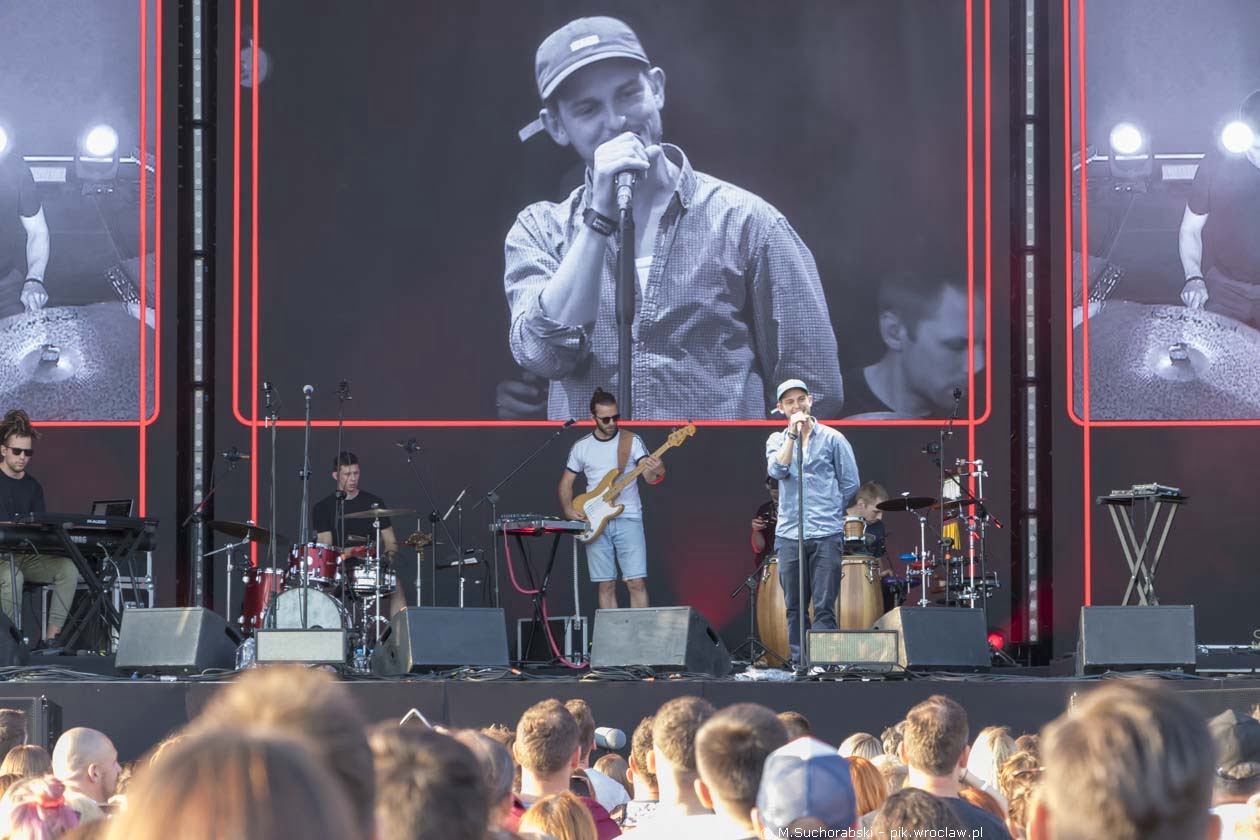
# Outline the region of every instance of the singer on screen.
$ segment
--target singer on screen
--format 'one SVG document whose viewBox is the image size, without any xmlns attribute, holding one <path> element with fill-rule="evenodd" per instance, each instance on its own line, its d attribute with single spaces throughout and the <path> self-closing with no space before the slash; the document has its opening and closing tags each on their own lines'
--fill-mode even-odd
<svg viewBox="0 0 1260 840">
<path fill-rule="evenodd" d="M 815 387 L 815 415 L 834 418 L 842 410 L 843 394 L 834 333 L 813 255 L 781 213 L 756 195 L 693 169 L 682 148 L 662 142 L 661 110 L 665 103 L 666 73 L 650 63 L 636 34 L 623 22 L 606 16 L 573 20 L 544 40 L 536 52 L 536 82 L 543 105 L 537 120 L 520 133 L 525 138 L 544 130 L 559 145 L 572 147 L 586 165 L 586 180 L 563 201 L 532 203 L 519 214 L 506 239 L 505 291 L 510 310 L 510 347 L 517 362 L 527 371 L 550 381 L 547 415 L 554 420 L 583 415 L 592 389 L 617 381 L 618 345 L 614 298 L 619 237 L 618 186 L 635 219 L 635 302 L 631 415 L 635 419 L 763 419 L 771 400 L 767 389 L 790 373 L 806 377 Z"/>
</svg>

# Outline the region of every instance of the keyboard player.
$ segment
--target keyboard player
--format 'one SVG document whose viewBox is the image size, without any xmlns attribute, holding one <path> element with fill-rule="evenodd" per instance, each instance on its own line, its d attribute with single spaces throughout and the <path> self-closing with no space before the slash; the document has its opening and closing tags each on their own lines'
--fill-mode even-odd
<svg viewBox="0 0 1260 840">
<path fill-rule="evenodd" d="M 10 620 L 16 623 L 20 608 L 23 582 L 51 585 L 53 593 L 46 626 L 39 649 L 55 650 L 59 647 L 57 640 L 66 620 L 80 576 L 71 558 L 30 551 L 23 553 L 20 549 L 0 554 L 0 607 Z M 23 410 L 10 410 L 0 424 L 0 507 L 0 521 L 12 521 L 17 517 L 33 513 L 46 513 L 42 486 L 26 469 L 34 453 L 33 442 L 40 436 Z"/>
</svg>

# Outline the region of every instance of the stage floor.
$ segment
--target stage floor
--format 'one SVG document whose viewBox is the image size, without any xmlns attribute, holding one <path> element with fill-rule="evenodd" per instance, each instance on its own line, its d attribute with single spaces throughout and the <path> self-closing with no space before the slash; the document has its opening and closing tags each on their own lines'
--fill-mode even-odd
<svg viewBox="0 0 1260 840">
<path fill-rule="evenodd" d="M 673 679 L 631 680 L 518 675 L 512 672 L 486 672 L 476 677 L 457 679 L 418 676 L 396 679 L 350 678 L 345 682 L 369 721 L 397 720 L 414 707 L 431 721 L 458 727 L 479 727 L 498 722 L 513 726 L 522 711 L 541 699 L 581 697 L 590 702 L 598 723 L 631 732 L 640 720 L 673 696 L 701 694 L 718 706 L 744 701 L 759 702 L 778 711 L 795 710 L 807 715 L 817 736 L 836 744 L 855 731 L 879 733 L 917 702 L 937 692 L 952 696 L 968 710 L 973 732 L 986 725 L 1008 725 L 1015 733 L 1034 732 L 1067 708 L 1077 694 L 1090 690 L 1104 679 L 1018 675 L 931 675 L 893 678 L 784 682 Z M 0 670 L 0 707 L 16 706 L 16 698 L 46 697 L 57 719 L 49 723 L 54 732 L 81 725 L 101 729 L 115 741 L 122 761 L 135 759 L 170 732 L 194 717 L 230 677 L 115 679 L 66 670 L 11 668 Z M 1210 677 L 1163 673 L 1162 677 L 1207 716 L 1231 708 L 1246 710 L 1260 699 L 1260 676 Z"/>
</svg>

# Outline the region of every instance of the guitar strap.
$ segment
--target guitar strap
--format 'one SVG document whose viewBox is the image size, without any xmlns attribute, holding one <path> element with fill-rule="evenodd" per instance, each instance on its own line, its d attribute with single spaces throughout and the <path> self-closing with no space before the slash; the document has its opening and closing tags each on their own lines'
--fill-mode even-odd
<svg viewBox="0 0 1260 840">
<path fill-rule="evenodd" d="M 630 432 L 623 430 L 619 432 L 618 445 L 618 468 L 617 475 L 619 480 L 624 472 L 628 461 L 632 446 L 634 435 Z"/>
</svg>

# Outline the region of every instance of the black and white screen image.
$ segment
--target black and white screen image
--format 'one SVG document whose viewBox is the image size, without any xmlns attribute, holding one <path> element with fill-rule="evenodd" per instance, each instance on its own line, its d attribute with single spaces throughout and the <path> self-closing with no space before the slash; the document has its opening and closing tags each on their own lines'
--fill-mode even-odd
<svg viewBox="0 0 1260 840">
<path fill-rule="evenodd" d="M 155 119 L 153 26 L 147 44 L 140 44 L 140 4 L 124 0 L 65 0 L 55 3 L 0 3 L 0 32 L 7 33 L 0 54 L 0 78 L 5 79 L 0 105 L 0 404 L 25 409 L 35 421 L 139 421 L 141 408 L 141 343 L 146 343 L 145 413 L 152 416 L 156 277 L 154 261 Z M 141 89 L 147 100 L 144 144 L 141 140 Z M 141 235 L 141 202 L 148 208 L 145 236 Z M 141 78 L 141 49 L 147 53 L 147 74 Z"/>
<path fill-rule="evenodd" d="M 342 378 L 353 381 L 358 417 L 407 420 L 555 420 L 586 417 L 594 388 L 619 389 L 618 271 L 634 301 L 628 352 L 632 394 L 621 413 L 636 420 L 766 420 L 780 381 L 800 377 L 813 390 L 817 417 L 948 418 L 975 380 L 982 414 L 987 315 L 981 277 L 967 306 L 965 3 L 797 2 L 773 5 L 710 3 L 316 3 L 263 5 L 258 30 L 269 73 L 245 97 L 240 130 L 249 138 L 252 94 L 258 93 L 259 376 L 284 391 L 312 381 L 322 395 Z M 627 190 L 634 223 L 633 258 L 623 262 L 615 184 L 619 171 L 638 175 Z M 242 359 L 249 363 L 249 310 L 241 313 Z M 544 40 L 583 15 L 616 18 L 579 24 Z M 249 161 L 242 166 L 242 195 L 249 195 Z M 248 414 L 248 387 L 233 397 Z"/>
<path fill-rule="evenodd" d="M 1179 421 L 1260 419 L 1260 149 L 1260 5 L 1242 0 L 1187 4 L 1167 0 L 1111 0 L 1085 4 L 1085 145 L 1081 150 L 1076 32 L 1072 33 L 1073 157 L 1087 169 L 1083 203 L 1078 170 L 1074 174 L 1074 414 L 1084 420 L 1085 369 L 1082 349 L 1088 315 L 1089 355 L 1089 420 Z M 1088 294 L 1082 306 L 1081 271 L 1086 271 Z"/>
</svg>

